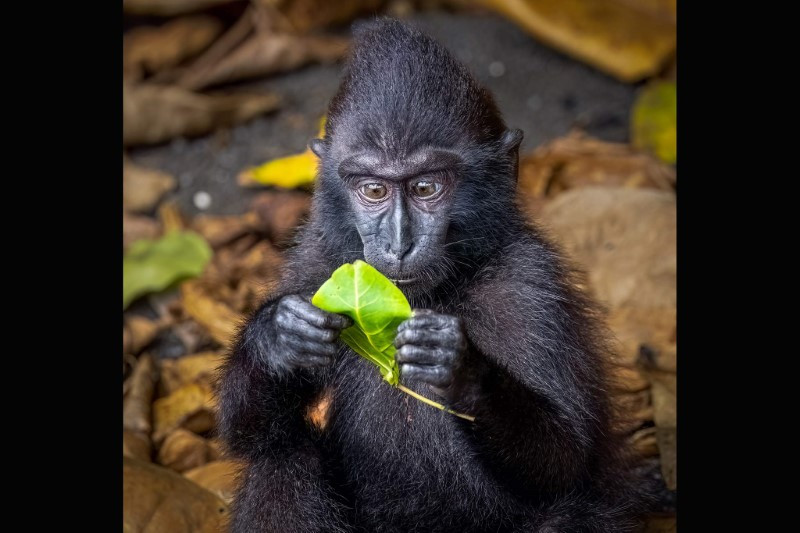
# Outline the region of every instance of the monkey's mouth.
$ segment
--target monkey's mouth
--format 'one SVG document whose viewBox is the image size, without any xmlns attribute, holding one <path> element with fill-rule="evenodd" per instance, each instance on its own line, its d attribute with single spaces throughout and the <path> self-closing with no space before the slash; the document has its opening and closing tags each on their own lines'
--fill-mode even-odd
<svg viewBox="0 0 800 533">
<path fill-rule="evenodd" d="M 396 279 L 389 278 L 391 281 L 397 285 L 403 286 L 404 285 L 408 285 L 413 283 L 417 281 L 418 278 L 414 278 Z"/>
</svg>

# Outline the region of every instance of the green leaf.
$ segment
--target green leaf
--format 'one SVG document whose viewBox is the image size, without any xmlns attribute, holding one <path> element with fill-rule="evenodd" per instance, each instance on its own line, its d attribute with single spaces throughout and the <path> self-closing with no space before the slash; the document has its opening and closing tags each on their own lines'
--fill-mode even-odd
<svg viewBox="0 0 800 533">
<path fill-rule="evenodd" d="M 139 240 L 132 244 L 123 259 L 123 311 L 136 298 L 144 294 L 162 290 L 179 281 L 200 275 L 211 258 L 213 253 L 206 241 L 198 234 L 191 232 L 177 232 L 171 232 L 157 240 Z"/>
<path fill-rule="evenodd" d="M 677 111 L 677 98 L 675 82 L 667 81 L 658 81 L 647 86 L 638 97 L 632 109 L 632 135 L 633 145 L 637 148 L 646 150 L 654 154 L 663 161 L 670 164 L 675 164 L 677 157 L 676 133 Z"/>
<path fill-rule="evenodd" d="M 317 292 L 311 300 L 314 305 L 326 311 L 346 315 L 354 321 L 354 325 L 342 331 L 340 338 L 357 353 L 377 366 L 384 379 L 392 385 L 398 385 L 399 371 L 394 357 L 396 350 L 393 343 L 399 324 L 412 316 L 411 307 L 403 294 L 391 281 L 370 265 L 360 260 L 340 266 Z"/>
</svg>

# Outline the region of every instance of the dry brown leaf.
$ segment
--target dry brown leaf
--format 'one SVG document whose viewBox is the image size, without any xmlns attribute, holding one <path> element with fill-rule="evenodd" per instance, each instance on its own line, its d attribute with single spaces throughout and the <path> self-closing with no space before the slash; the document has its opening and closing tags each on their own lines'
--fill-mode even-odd
<svg viewBox="0 0 800 533">
<path fill-rule="evenodd" d="M 293 70 L 312 63 L 332 63 L 343 57 L 349 44 L 348 39 L 336 36 L 300 35 L 256 32 L 251 37 L 220 60 L 210 64 L 205 61 L 188 67 L 177 81 L 177 85 L 186 89 L 197 90 L 220 84 L 261 77 Z"/>
<path fill-rule="evenodd" d="M 663 370 L 676 371 L 676 307 L 668 302 L 665 306 L 660 307 L 656 306 L 650 307 L 624 306 L 611 312 L 608 319 L 608 323 L 615 335 L 619 348 L 620 363 L 627 365 L 634 365 L 644 353 L 651 361 L 652 365 Z"/>
<path fill-rule="evenodd" d="M 123 533 L 163 532 L 176 533 L 218 533 L 227 529 L 229 513 L 226 503 L 214 494 L 177 474 L 163 467 L 124 457 L 123 462 Z"/>
<path fill-rule="evenodd" d="M 225 245 L 251 231 L 258 225 L 259 220 L 257 215 L 251 211 L 240 216 L 223 216 L 201 215 L 196 216 L 192 222 L 191 228 L 205 238 L 213 248 L 218 248 Z"/>
<path fill-rule="evenodd" d="M 130 315 L 125 318 L 123 326 L 123 353 L 136 355 L 150 344 L 162 329 L 162 325 L 160 323 L 141 316 L 134 315 Z"/>
<path fill-rule="evenodd" d="M 177 428 L 183 428 L 196 433 L 203 433 L 213 428 L 215 421 L 216 400 L 209 388 L 196 384 L 189 384 L 180 388 L 168 396 L 156 400 L 153 405 L 153 440 L 158 443 Z"/>
<path fill-rule="evenodd" d="M 654 457 L 659 455 L 659 451 L 658 446 L 655 427 L 647 427 L 635 432 L 630 439 L 631 444 L 634 450 L 643 457 Z"/>
<path fill-rule="evenodd" d="M 194 383 L 202 385 L 211 390 L 217 377 L 218 369 L 225 359 L 224 352 L 204 352 L 191 355 L 187 355 L 176 359 L 166 359 L 161 361 L 161 386 L 165 395 L 170 394 L 186 384 Z"/>
<path fill-rule="evenodd" d="M 329 388 L 325 388 L 316 400 L 310 404 L 307 409 L 306 416 L 309 422 L 313 425 L 322 430 L 327 426 L 328 420 L 329 410 L 333 395 L 333 390 Z"/>
<path fill-rule="evenodd" d="M 176 187 L 177 183 L 174 177 L 169 174 L 156 169 L 144 168 L 124 159 L 123 168 L 123 209 L 132 212 L 147 212 L 153 210 L 164 195 Z"/>
<path fill-rule="evenodd" d="M 238 483 L 238 476 L 243 464 L 237 461 L 226 460 L 212 462 L 186 472 L 184 472 L 184 476 L 197 484 L 222 498 L 226 502 L 230 504 Z"/>
<path fill-rule="evenodd" d="M 282 247 L 288 245 L 290 240 L 299 224 L 309 212 L 311 204 L 311 198 L 309 194 L 301 191 L 282 191 L 277 190 L 260 193 L 251 203 L 251 209 L 257 214 L 261 229 L 276 246 Z"/>
<path fill-rule="evenodd" d="M 632 8 L 628 3 L 611 0 L 599 2 L 595 0 L 482 0 L 483 4 L 507 16 L 542 42 L 592 65 L 626 82 L 635 82 L 658 73 L 674 53 L 676 44 L 676 32 L 674 22 L 664 18 L 651 16 L 645 11 Z"/>
<path fill-rule="evenodd" d="M 199 11 L 217 5 L 233 2 L 235 0 L 123 0 L 123 11 L 130 14 L 145 15 L 170 16 Z"/>
<path fill-rule="evenodd" d="M 674 194 L 658 190 L 597 187 L 585 187 L 567 191 L 550 200 L 541 212 L 541 221 L 550 229 L 569 257 L 587 271 L 590 291 L 610 312 L 610 325 L 620 344 L 620 362 L 629 365 L 637 359 L 643 345 L 655 344 L 652 348 L 661 353 L 674 355 L 674 342 L 676 298 L 676 207 Z"/>
<path fill-rule="evenodd" d="M 203 465 L 210 461 L 211 450 L 207 440 L 187 430 L 178 428 L 167 436 L 161 446 L 158 453 L 158 463 L 178 472 L 183 472 Z"/>
<path fill-rule="evenodd" d="M 333 2 L 328 0 L 257 0 L 257 3 L 268 6 L 278 8 L 294 29 L 303 32 L 313 29 L 324 28 L 348 22 L 361 15 L 378 13 L 386 2 L 386 0 L 338 0 Z"/>
<path fill-rule="evenodd" d="M 209 447 L 209 461 L 216 461 L 225 458 L 225 447 L 223 443 L 219 438 L 215 437 L 208 441 Z"/>
<path fill-rule="evenodd" d="M 178 18 L 158 27 L 137 27 L 123 35 L 123 70 L 127 79 L 132 81 L 177 65 L 183 61 L 192 58 L 208 47 L 221 32 L 223 28 L 219 20 L 209 16 L 199 15 Z"/>
<path fill-rule="evenodd" d="M 665 514 L 663 515 L 656 515 L 648 516 L 642 533 L 677 533 L 676 515 L 672 514 Z"/>
<path fill-rule="evenodd" d="M 612 366 L 612 374 L 611 376 L 613 388 L 616 392 L 631 393 L 639 392 L 648 388 L 649 384 L 648 380 L 643 376 L 640 371 L 635 368 L 618 365 Z"/>
<path fill-rule="evenodd" d="M 200 352 L 214 342 L 206 330 L 200 324 L 188 318 L 172 326 L 171 331 L 181 342 L 188 354 Z"/>
<path fill-rule="evenodd" d="M 123 456 L 129 457 L 150 463 L 151 457 L 151 443 L 148 435 L 142 432 L 123 429 Z"/>
<path fill-rule="evenodd" d="M 151 432 L 151 404 L 158 375 L 152 356 L 148 354 L 144 354 L 139 358 L 138 362 L 131 375 L 128 391 L 123 400 L 123 428 L 133 431 L 140 432 L 146 435 Z"/>
<path fill-rule="evenodd" d="M 186 224 L 180 211 L 180 210 L 175 202 L 171 201 L 163 203 L 159 206 L 157 214 L 165 233 L 182 230 L 186 228 Z"/>
<path fill-rule="evenodd" d="M 226 348 L 234 337 L 243 317 L 223 303 L 212 298 L 197 280 L 193 280 L 181 284 L 181 290 L 183 305 L 185 312 L 208 330 L 213 339 L 221 345 Z"/>
<path fill-rule="evenodd" d="M 278 97 L 269 93 L 241 93 L 210 95 L 193 93 L 177 87 L 162 86 L 145 84 L 135 85 L 123 83 L 123 145 L 153 144 L 163 142 L 179 136 L 189 137 L 203 135 L 218 128 L 232 126 L 278 108 Z"/>
<path fill-rule="evenodd" d="M 123 251 L 127 250 L 131 244 L 137 240 L 144 239 L 155 239 L 161 235 L 161 228 L 159 222 L 150 217 L 133 214 L 123 211 Z"/>
<path fill-rule="evenodd" d="M 627 144 L 611 143 L 588 137 L 580 131 L 576 130 L 565 137 L 557 139 L 538 148 L 521 159 L 518 190 L 522 202 L 531 214 L 537 215 L 544 204 L 544 200 L 570 189 L 594 185 L 635 188 L 651 188 L 673 192 L 676 181 L 675 170 L 648 154 L 637 151 Z"/>
</svg>

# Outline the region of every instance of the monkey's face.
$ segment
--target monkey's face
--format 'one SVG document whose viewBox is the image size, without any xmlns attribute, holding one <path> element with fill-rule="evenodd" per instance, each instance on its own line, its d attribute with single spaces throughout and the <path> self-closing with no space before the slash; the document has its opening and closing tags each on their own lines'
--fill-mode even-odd
<svg viewBox="0 0 800 533">
<path fill-rule="evenodd" d="M 402 287 L 413 288 L 437 283 L 444 273 L 441 267 L 449 225 L 449 214 L 454 196 L 459 159 L 454 153 L 426 148 L 402 158 L 387 159 L 380 152 L 363 152 L 346 158 L 338 165 L 338 174 L 347 191 L 357 230 L 362 240 L 364 259 Z"/>
</svg>

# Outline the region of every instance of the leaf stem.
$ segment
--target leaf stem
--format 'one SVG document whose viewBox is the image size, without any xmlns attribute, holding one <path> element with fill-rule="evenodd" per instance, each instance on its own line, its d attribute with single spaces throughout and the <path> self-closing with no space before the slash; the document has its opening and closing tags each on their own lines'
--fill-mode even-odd
<svg viewBox="0 0 800 533">
<path fill-rule="evenodd" d="M 408 394 L 422 402 L 456 416 L 471 422 L 475 422 L 475 417 L 470 415 L 462 414 L 447 408 L 441 404 L 427 398 L 400 384 L 397 384 L 396 387 L 407 394 Z"/>
</svg>

